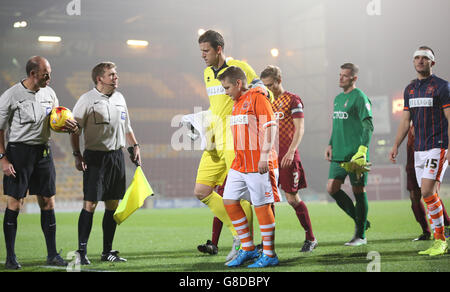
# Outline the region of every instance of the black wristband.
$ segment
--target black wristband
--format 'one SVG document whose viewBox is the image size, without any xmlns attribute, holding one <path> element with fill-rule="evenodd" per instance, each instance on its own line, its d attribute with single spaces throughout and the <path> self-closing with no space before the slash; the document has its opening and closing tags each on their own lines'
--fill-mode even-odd
<svg viewBox="0 0 450 292">
<path fill-rule="evenodd" d="M 76 157 L 81 155 L 81 152 L 79 151 L 73 151 L 72 155 L 73 153 L 73 157 L 74 155 Z"/>
<path fill-rule="evenodd" d="M 134 147 L 139 147 L 141 146 L 137 143 L 132 146 Z"/>
</svg>

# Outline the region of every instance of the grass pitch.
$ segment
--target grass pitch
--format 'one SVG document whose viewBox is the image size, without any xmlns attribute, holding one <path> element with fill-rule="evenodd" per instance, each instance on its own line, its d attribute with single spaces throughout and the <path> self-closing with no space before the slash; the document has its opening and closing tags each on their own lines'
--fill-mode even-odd
<svg viewBox="0 0 450 292">
<path fill-rule="evenodd" d="M 320 245 L 313 252 L 307 254 L 299 252 L 304 240 L 304 232 L 298 221 L 292 208 L 285 203 L 276 204 L 276 236 L 275 243 L 280 265 L 260 270 L 266 272 L 365 272 L 375 261 L 379 261 L 379 270 L 386 272 L 450 271 L 450 254 L 436 257 L 421 256 L 416 253 L 429 247 L 433 241 L 419 242 L 410 241 L 422 232 L 415 220 L 408 201 L 369 202 L 369 219 L 372 227 L 367 231 L 368 245 L 360 247 L 347 247 L 343 244 L 352 238 L 354 231 L 354 222 L 333 203 L 307 203 L 314 231 Z M 208 208 L 197 208 L 193 209 L 140 209 L 117 228 L 113 249 L 121 251 L 120 255 L 129 261 L 125 263 L 107 263 L 99 261 L 102 248 L 102 223 L 103 212 L 99 211 L 95 213 L 93 226 L 88 246 L 88 256 L 92 264 L 80 267 L 82 271 L 157 272 L 239 272 L 250 271 L 245 267 L 232 269 L 224 266 L 225 258 L 231 248 L 232 238 L 227 228 L 223 228 L 219 244 L 219 254 L 214 256 L 200 254 L 195 247 L 211 237 L 212 216 Z M 16 242 L 16 253 L 23 271 L 65 271 L 64 268 L 47 267 L 45 263 L 46 253 L 44 238 L 41 230 L 39 214 L 20 214 L 18 221 L 18 230 Z M 61 256 L 66 257 L 69 252 L 77 249 L 77 225 L 79 213 L 57 213 L 57 249 L 62 249 Z M 5 255 L 3 232 L 0 234 L 0 261 L 4 261 Z M 255 242 L 260 242 L 257 220 L 255 216 Z M 449 209 L 450 199 L 443 200 Z M 2 263 L 0 271 L 5 271 Z"/>
</svg>

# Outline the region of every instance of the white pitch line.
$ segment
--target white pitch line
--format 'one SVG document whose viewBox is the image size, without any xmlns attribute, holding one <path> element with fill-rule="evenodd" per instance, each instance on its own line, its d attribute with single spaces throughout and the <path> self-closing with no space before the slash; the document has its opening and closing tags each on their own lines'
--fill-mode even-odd
<svg viewBox="0 0 450 292">
<path fill-rule="evenodd" d="M 88 269 L 80 269 L 79 273 L 80 272 L 114 272 L 112 271 L 104 270 Z M 54 266 L 37 266 L 41 268 L 56 269 L 63 270 L 67 270 L 67 268 L 66 267 Z M 75 272 L 77 271 L 72 271 Z"/>
</svg>

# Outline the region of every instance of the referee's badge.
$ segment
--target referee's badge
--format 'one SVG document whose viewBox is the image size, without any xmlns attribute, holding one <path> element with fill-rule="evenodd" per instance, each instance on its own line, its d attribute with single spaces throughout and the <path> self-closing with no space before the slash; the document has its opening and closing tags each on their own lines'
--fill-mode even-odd
<svg viewBox="0 0 450 292">
<path fill-rule="evenodd" d="M 122 110 L 121 115 L 121 119 L 124 120 L 126 119 L 126 112 L 123 112 Z"/>
</svg>

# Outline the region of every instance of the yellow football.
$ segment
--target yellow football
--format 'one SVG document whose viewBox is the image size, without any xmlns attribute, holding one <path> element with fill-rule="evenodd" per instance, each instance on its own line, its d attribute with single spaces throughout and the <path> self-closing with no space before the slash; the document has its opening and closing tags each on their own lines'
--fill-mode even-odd
<svg viewBox="0 0 450 292">
<path fill-rule="evenodd" d="M 50 114 L 50 125 L 51 129 L 57 132 L 67 132 L 68 130 L 65 126 L 65 121 L 68 119 L 73 119 L 73 115 L 71 111 L 67 108 L 62 106 L 58 106 L 58 107 L 53 108 Z"/>
</svg>

